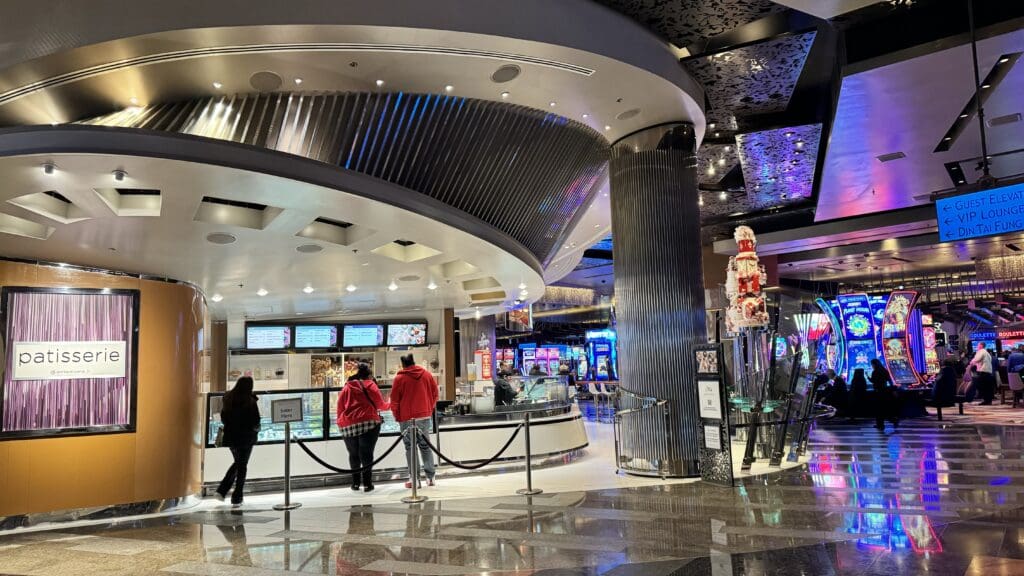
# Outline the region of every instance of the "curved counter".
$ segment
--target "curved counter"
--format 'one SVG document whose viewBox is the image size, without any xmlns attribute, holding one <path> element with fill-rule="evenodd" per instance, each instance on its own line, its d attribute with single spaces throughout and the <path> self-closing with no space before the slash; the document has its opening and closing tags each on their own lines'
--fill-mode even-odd
<svg viewBox="0 0 1024 576">
<path fill-rule="evenodd" d="M 528 412 L 531 416 L 531 446 L 534 457 L 574 454 L 589 445 L 582 416 L 572 403 L 545 403 L 484 414 L 456 415 L 437 415 L 430 441 L 448 458 L 461 464 L 472 464 L 489 460 L 504 445 Z M 293 438 L 301 440 L 317 456 L 339 468 L 348 468 L 348 452 L 333 423 L 327 428 L 323 422 L 333 422 L 333 407 L 338 389 L 314 389 L 261 393 L 262 404 L 267 405 L 277 397 L 303 397 L 306 419 L 293 427 Z M 254 448 L 248 469 L 249 489 L 255 491 L 277 490 L 283 485 L 284 445 L 280 426 L 269 423 L 269 409 L 260 409 L 265 418 L 260 440 Z M 210 393 L 207 398 L 207 419 L 203 482 L 208 494 L 233 461 L 229 449 L 212 445 L 219 424 L 216 413 L 222 393 Z M 325 469 L 296 446 L 291 454 L 292 486 L 305 488 L 344 484 L 350 482 L 350 477 Z M 395 480 L 408 476 L 403 448 L 399 446 L 374 468 L 375 481 Z M 387 412 L 374 456 L 380 458 L 400 437 L 397 425 Z M 521 431 L 498 461 L 520 460 L 525 457 L 525 436 Z M 458 468 L 440 463 L 437 474 L 442 477 L 460 473 Z"/>
</svg>

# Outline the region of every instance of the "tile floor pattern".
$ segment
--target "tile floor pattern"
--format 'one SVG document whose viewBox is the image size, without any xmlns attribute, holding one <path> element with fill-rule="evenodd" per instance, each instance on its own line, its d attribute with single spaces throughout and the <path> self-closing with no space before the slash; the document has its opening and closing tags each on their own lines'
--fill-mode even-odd
<svg viewBox="0 0 1024 576">
<path fill-rule="evenodd" d="M 818 428 L 810 441 L 810 462 L 770 476 L 746 479 L 732 490 L 694 482 L 620 484 L 592 490 L 564 490 L 529 498 L 514 496 L 459 497 L 413 505 L 397 504 L 398 488 L 382 487 L 383 498 L 368 500 L 339 489 L 324 497 L 302 492 L 297 498 L 310 504 L 288 514 L 272 511 L 267 498 L 250 498 L 246 507 L 236 512 L 210 502 L 184 513 L 0 536 L 0 574 L 28 576 L 130 575 L 275 576 L 302 574 L 359 575 L 412 574 L 421 575 L 574 576 L 794 574 L 913 574 L 994 576 L 1024 573 L 1024 427 L 915 420 L 882 434 L 864 425 L 832 424 Z M 488 484 L 489 476 L 457 480 Z M 578 463 L 548 472 L 565 474 Z"/>
</svg>

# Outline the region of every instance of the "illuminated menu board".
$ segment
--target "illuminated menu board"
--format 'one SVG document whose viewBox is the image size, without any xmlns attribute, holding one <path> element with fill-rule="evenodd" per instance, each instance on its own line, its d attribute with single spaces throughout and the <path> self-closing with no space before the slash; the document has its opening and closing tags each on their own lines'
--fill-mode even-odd
<svg viewBox="0 0 1024 576">
<path fill-rule="evenodd" d="M 290 347 L 291 343 L 291 327 L 287 326 L 246 326 L 246 348 L 252 350 L 264 350 L 285 349 Z"/>
<path fill-rule="evenodd" d="M 424 345 L 426 342 L 427 325 L 424 323 L 410 323 L 408 324 L 389 324 L 387 328 L 387 346 Z"/>
<path fill-rule="evenodd" d="M 295 327 L 295 348 L 329 348 L 337 346 L 338 336 L 338 330 L 336 325 L 299 325 Z"/>
<path fill-rule="evenodd" d="M 343 347 L 375 347 L 383 345 L 384 337 L 384 326 L 381 324 L 365 324 L 361 325 L 345 325 L 343 328 Z"/>
</svg>

